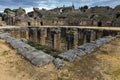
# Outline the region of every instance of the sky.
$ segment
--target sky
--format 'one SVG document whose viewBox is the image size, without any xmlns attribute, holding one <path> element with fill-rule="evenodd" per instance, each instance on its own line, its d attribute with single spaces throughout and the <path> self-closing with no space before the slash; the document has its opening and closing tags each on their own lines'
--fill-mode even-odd
<svg viewBox="0 0 120 80">
<path fill-rule="evenodd" d="M 50 9 L 63 6 L 63 5 L 67 6 L 71 6 L 73 3 L 76 9 L 77 8 L 81 6 L 88 5 L 89 7 L 98 6 L 106 6 L 115 7 L 116 5 L 120 5 L 120 0 L 0 0 L 0 12 L 2 12 L 5 8 L 9 8 L 14 9 L 21 7 L 23 8 L 28 12 L 33 10 L 33 7 L 37 7 L 41 9 L 43 8 L 48 9 Z"/>
</svg>

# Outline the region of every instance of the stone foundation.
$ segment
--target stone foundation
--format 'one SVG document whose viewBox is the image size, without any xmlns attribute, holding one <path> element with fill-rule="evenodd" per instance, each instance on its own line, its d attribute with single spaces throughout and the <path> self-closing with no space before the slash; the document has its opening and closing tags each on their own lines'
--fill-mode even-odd
<svg viewBox="0 0 120 80">
<path fill-rule="evenodd" d="M 119 31 L 96 30 L 92 29 L 87 29 L 69 28 L 61 28 L 63 27 L 55 28 L 51 28 L 43 27 L 45 28 L 35 27 L 23 27 L 25 28 L 20 28 L 4 29 L 0 30 L 3 32 L 0 32 L 0 38 L 5 39 L 7 43 L 8 43 L 14 48 L 18 50 L 18 54 L 19 53 L 32 63 L 37 66 L 42 66 L 46 64 L 50 63 L 54 61 L 54 64 L 58 67 L 63 65 L 62 60 L 58 59 L 56 59 L 52 56 L 45 53 L 41 51 L 37 50 L 33 47 L 32 47 L 24 42 L 23 42 L 24 40 L 29 41 L 35 42 L 41 45 L 45 45 L 50 46 L 55 49 L 60 51 L 64 51 L 64 52 L 58 55 L 57 58 L 61 58 L 68 61 L 73 61 L 78 57 L 87 54 L 92 53 L 97 48 L 115 39 L 117 37 L 112 37 L 119 34 Z M 83 40 L 82 43 L 83 44 L 79 44 L 79 40 Z M 7 33 L 2 33 L 5 32 Z M 56 62 L 57 61 L 58 61 L 60 62 Z M 104 38 L 101 38 L 102 37 Z M 19 39 L 16 39 L 17 38 Z M 59 64 L 60 63 L 60 66 Z"/>
<path fill-rule="evenodd" d="M 91 42 L 97 39 L 105 36 L 110 36 L 108 35 L 114 36 L 120 33 L 119 32 L 119 31 L 102 30 L 87 29 L 71 28 L 61 28 L 63 27 L 56 28 L 38 27 L 21 27 L 21 28 L 5 29 L 4 30 L 5 32 L 10 33 L 13 37 L 18 38 L 19 38 L 29 41 L 35 42 L 41 44 L 39 45 L 44 45 L 49 46 L 57 50 L 61 51 L 65 51 L 70 49 L 74 49 L 83 44 Z"/>
</svg>

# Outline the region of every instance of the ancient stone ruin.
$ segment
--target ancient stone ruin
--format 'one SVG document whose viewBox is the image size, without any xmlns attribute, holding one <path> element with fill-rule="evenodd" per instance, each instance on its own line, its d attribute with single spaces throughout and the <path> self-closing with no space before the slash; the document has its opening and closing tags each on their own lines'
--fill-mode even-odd
<svg viewBox="0 0 120 80">
<path fill-rule="evenodd" d="M 5 40 L 6 42 L 12 46 L 12 48 L 16 49 L 20 55 L 21 55 L 26 59 L 28 60 L 33 64 L 37 66 L 42 66 L 46 64 L 52 63 L 55 64 L 56 68 L 60 69 L 59 68 L 64 66 L 64 59 L 66 62 L 66 60 L 71 62 L 75 60 L 78 57 L 88 54 L 92 53 L 94 51 L 101 46 L 113 40 L 117 37 L 120 37 L 115 35 L 119 35 L 119 31 L 110 31 L 110 32 L 106 30 L 101 31 L 97 30 L 98 31 L 90 29 L 86 30 L 77 28 L 61 28 L 63 27 L 55 28 L 51 28 L 43 27 L 45 28 L 33 27 L 23 27 L 19 28 L 9 28 L 11 29 L 5 28 L 0 30 L 0 38 Z M 64 52 L 62 52 L 55 57 L 50 54 L 44 52 L 40 50 L 38 50 L 31 46 L 26 43 L 26 41 L 30 41 L 38 43 L 42 45 L 45 45 L 53 47 L 55 49 L 60 50 L 64 50 Z M 81 44 L 77 44 L 79 43 L 79 39 L 83 39 L 83 42 L 85 42 Z M 62 35 L 62 34 L 66 34 L 67 35 Z M 93 36 L 97 35 L 96 36 L 96 37 Z M 63 39 L 64 37 L 64 41 Z M 66 42 L 65 40 L 66 38 Z M 65 45 L 67 46 L 64 46 Z"/>
<path fill-rule="evenodd" d="M 119 30 L 100 29 L 98 28 L 107 27 L 107 28 L 114 27 L 120 27 L 120 5 L 116 6 L 115 8 L 111 8 L 107 6 L 99 6 L 88 8 L 88 6 L 80 7 L 82 8 L 76 9 L 74 7 L 74 5 L 67 7 L 65 7 L 65 6 L 49 10 L 36 8 L 33 8 L 33 11 L 26 13 L 26 11 L 22 8 L 14 9 L 12 10 L 8 8 L 7 8 L 3 11 L 5 12 L 0 14 L 0 26 L 7 25 L 11 26 L 10 25 L 14 26 L 14 28 L 1 28 L 0 33 L 0 38 L 5 40 L 8 44 L 10 44 L 12 48 L 16 49 L 20 55 L 21 55 L 26 59 L 30 61 L 33 64 L 37 66 L 42 66 L 51 63 L 55 64 L 55 65 L 58 69 L 66 64 L 63 62 L 66 61 L 72 62 L 78 57 L 91 53 L 101 46 L 115 39 L 117 34 L 119 38 L 120 32 Z M 40 47 L 46 48 L 46 45 L 49 50 L 47 51 L 41 49 L 37 49 Z M 31 42 L 38 45 L 37 46 L 37 48 L 31 45 L 28 43 Z M 88 26 L 93 27 L 95 26 L 98 29 L 92 28 L 88 28 Z M 49 52 L 51 48 L 53 52 Z M 80 28 L 82 27 L 87 27 L 85 28 Z"/>
<path fill-rule="evenodd" d="M 42 9 L 41 10 L 38 8 L 33 8 L 33 11 L 26 13 L 26 11 L 20 7 L 20 8 L 12 10 L 10 9 L 6 9 L 8 10 L 3 13 L 7 15 L 1 16 L 2 17 L 2 21 L 8 25 L 12 25 L 29 26 L 37 26 L 50 25 L 67 26 L 73 26 L 71 25 L 78 26 L 109 26 L 110 27 L 114 26 L 119 27 L 120 25 L 120 5 L 119 5 L 114 8 L 113 8 L 106 6 L 99 6 L 88 8 L 88 6 L 80 7 L 82 8 L 76 9 L 75 10 L 74 5 L 67 7 L 64 6 L 62 7 L 57 8 L 59 7 L 50 10 Z"/>
</svg>

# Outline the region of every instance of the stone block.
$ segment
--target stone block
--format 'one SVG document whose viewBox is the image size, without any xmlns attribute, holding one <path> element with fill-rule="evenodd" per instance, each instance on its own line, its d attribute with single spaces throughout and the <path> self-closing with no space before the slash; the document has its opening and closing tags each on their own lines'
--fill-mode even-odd
<svg viewBox="0 0 120 80">
<path fill-rule="evenodd" d="M 73 50 L 69 50 L 63 53 L 59 54 L 59 58 L 60 57 L 66 60 L 71 62 L 74 61 L 77 56 Z"/>
<path fill-rule="evenodd" d="M 54 60 L 54 64 L 57 69 L 59 69 L 63 67 L 64 66 L 65 66 L 64 62 L 62 60 L 58 58 L 57 58 L 55 59 Z"/>
</svg>

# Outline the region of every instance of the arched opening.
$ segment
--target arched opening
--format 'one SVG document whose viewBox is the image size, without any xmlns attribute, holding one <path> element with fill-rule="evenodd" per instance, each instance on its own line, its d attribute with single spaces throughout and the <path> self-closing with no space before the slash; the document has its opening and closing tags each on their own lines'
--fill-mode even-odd
<svg viewBox="0 0 120 80">
<path fill-rule="evenodd" d="M 116 18 L 119 18 L 120 17 L 120 13 L 117 13 L 116 16 Z"/>
<path fill-rule="evenodd" d="M 100 27 L 101 25 L 102 27 L 102 22 L 100 20 L 97 25 Z"/>
<path fill-rule="evenodd" d="M 40 25 L 43 26 L 43 22 L 41 20 Z"/>
<path fill-rule="evenodd" d="M 28 22 L 28 26 L 32 25 L 30 24 L 32 23 Z"/>
</svg>

